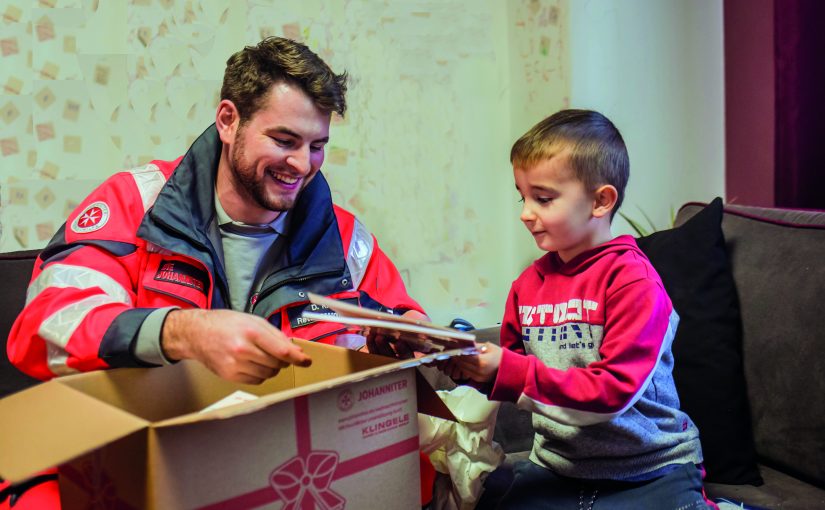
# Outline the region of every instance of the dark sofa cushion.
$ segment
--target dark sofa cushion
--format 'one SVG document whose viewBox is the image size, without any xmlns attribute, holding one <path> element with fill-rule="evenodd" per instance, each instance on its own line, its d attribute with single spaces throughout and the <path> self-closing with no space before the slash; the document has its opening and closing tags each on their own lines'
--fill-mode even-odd
<svg viewBox="0 0 825 510">
<path fill-rule="evenodd" d="M 639 245 L 658 272 L 681 319 L 673 345 L 674 375 L 682 407 L 693 419 L 700 431 L 708 482 L 731 484 L 761 484 L 762 480 L 757 467 L 741 353 L 742 328 L 736 289 L 721 228 L 722 201 L 718 198 L 681 226 L 637 239 Z"/>
<path fill-rule="evenodd" d="M 6 344 L 9 332 L 14 321 L 22 309 L 25 302 L 26 289 L 32 274 L 33 265 L 39 252 L 37 250 L 0 253 L 0 279 L 2 283 L 0 287 L 0 397 L 25 388 L 37 382 L 37 380 L 27 376 L 21 372 L 9 362 L 6 351 Z"/>
</svg>

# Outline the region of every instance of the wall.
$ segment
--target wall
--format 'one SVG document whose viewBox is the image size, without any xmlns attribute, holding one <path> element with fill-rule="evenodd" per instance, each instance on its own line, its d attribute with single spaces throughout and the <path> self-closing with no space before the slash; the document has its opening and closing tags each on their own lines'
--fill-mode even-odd
<svg viewBox="0 0 825 510">
<path fill-rule="evenodd" d="M 630 150 L 632 173 L 623 211 L 638 220 L 643 210 L 660 229 L 669 222 L 670 210 L 689 200 L 707 200 L 724 193 L 722 2 L 707 0 L 575 0 L 340 1 L 208 1 L 143 0 L 123 1 L 42 0 L 36 4 L 12 0 L 0 6 L 0 228 L 0 251 L 42 247 L 78 200 L 113 171 L 157 158 L 174 158 L 212 121 L 224 62 L 233 51 L 266 35 L 285 35 L 305 41 L 337 70 L 347 69 L 352 76 L 349 115 L 334 125 L 325 170 L 339 203 L 358 213 L 399 267 L 410 288 L 437 322 L 445 323 L 458 314 L 484 326 L 498 321 L 510 282 L 539 253 L 518 219 L 518 206 L 507 159 L 512 142 L 539 119 L 566 105 L 599 109 L 618 123 Z M 627 224 L 618 217 L 616 232 L 631 232 Z"/>
<path fill-rule="evenodd" d="M 570 2 L 571 106 L 599 110 L 613 120 L 622 133 L 630 154 L 631 176 L 622 212 L 645 223 L 645 213 L 659 229 L 669 226 L 671 211 L 688 201 L 708 201 L 725 193 L 723 34 L 722 2 L 717 0 L 625 0 L 619 1 L 585 0 Z M 624 220 L 616 217 L 614 233 L 634 233 Z"/>
<path fill-rule="evenodd" d="M 567 104 L 570 80 L 567 44 L 567 1 L 563 0 L 326 1 L 144 0 L 121 1 L 79 0 L 9 0 L 0 7 L 0 86 L 0 252 L 42 247 L 81 198 L 111 173 L 159 158 L 176 158 L 213 119 L 224 63 L 231 53 L 268 35 L 283 35 L 304 41 L 338 71 L 346 69 L 352 77 L 347 118 L 334 123 L 324 171 L 332 185 L 336 202 L 356 212 L 397 264 L 409 288 L 437 322 L 445 323 L 458 314 L 483 326 L 499 321 L 510 282 L 533 257 L 532 241 L 522 233 L 508 161 L 509 147 L 514 139 L 537 120 Z"/>
</svg>

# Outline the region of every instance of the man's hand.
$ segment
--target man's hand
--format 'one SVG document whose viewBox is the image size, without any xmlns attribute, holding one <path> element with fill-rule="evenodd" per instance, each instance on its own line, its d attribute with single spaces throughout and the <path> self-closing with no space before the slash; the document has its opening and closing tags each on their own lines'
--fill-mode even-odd
<svg viewBox="0 0 825 510">
<path fill-rule="evenodd" d="M 232 381 L 247 384 L 259 384 L 277 374 L 279 370 L 291 364 L 308 367 L 312 360 L 298 346 L 293 344 L 283 333 L 261 317 L 230 310 L 173 310 L 166 316 L 161 335 L 161 347 L 165 355 L 171 360 L 192 359 L 198 360 L 220 377 Z"/>
<path fill-rule="evenodd" d="M 501 362 L 502 354 L 502 350 L 500 346 L 490 343 L 485 343 L 480 345 L 480 353 L 476 355 L 457 356 L 443 362 L 439 367 L 444 373 L 456 381 L 471 380 L 480 383 L 486 383 L 495 379 Z"/>
<path fill-rule="evenodd" d="M 403 359 L 412 358 L 414 353 L 405 342 L 401 341 L 396 342 L 392 337 L 383 332 L 372 329 L 366 332 L 367 348 L 370 353 Z M 425 322 L 431 322 L 429 317 L 422 313 L 415 310 L 409 310 L 402 315 L 402 317 L 413 320 Z"/>
</svg>

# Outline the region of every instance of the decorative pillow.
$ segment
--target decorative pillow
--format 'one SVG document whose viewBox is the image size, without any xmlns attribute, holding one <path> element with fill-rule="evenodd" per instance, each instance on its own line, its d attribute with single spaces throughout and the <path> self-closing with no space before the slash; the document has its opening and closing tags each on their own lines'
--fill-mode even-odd
<svg viewBox="0 0 825 510">
<path fill-rule="evenodd" d="M 742 327 L 738 298 L 721 227 L 723 208 L 721 198 L 715 200 L 679 227 L 658 232 L 636 240 L 659 274 L 681 319 L 673 345 L 674 361 L 674 377 L 683 410 L 689 414 L 700 430 L 708 482 L 728 484 L 748 484 L 759 485 L 763 483 L 757 467 L 741 353 Z"/>
</svg>

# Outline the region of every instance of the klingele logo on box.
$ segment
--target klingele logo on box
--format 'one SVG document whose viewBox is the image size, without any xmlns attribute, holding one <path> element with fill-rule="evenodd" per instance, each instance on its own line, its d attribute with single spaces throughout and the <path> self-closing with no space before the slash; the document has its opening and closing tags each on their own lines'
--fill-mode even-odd
<svg viewBox="0 0 825 510">
<path fill-rule="evenodd" d="M 410 421 L 409 414 L 406 413 L 399 416 L 393 416 L 378 422 L 362 427 L 362 437 L 369 437 L 383 432 L 401 427 L 407 425 Z"/>
<path fill-rule="evenodd" d="M 345 388 L 337 394 L 337 408 L 343 413 L 338 419 L 338 431 L 354 428 L 359 431 L 362 438 L 372 437 L 410 426 L 414 421 L 409 413 L 410 391 L 412 389 L 408 378 L 382 382 L 375 382 L 370 385 L 364 385 L 356 389 Z"/>
</svg>

